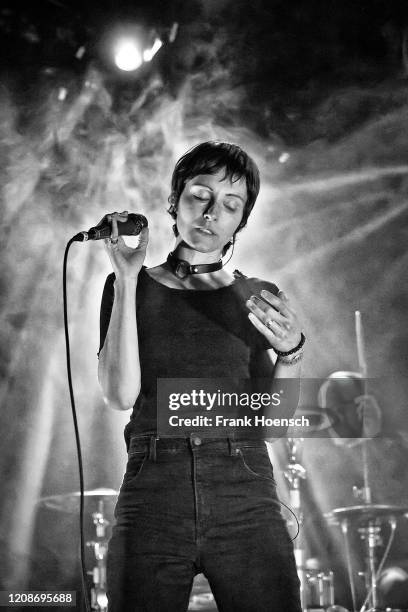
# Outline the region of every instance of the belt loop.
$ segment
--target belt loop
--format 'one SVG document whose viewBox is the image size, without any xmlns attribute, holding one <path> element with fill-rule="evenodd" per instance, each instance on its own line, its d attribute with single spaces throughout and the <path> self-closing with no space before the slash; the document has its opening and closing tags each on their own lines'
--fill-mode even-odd
<svg viewBox="0 0 408 612">
<path fill-rule="evenodd" d="M 234 438 L 234 436 L 230 437 L 227 438 L 228 442 L 229 452 L 230 456 L 235 456 L 238 452 L 237 447 L 237 443 Z"/>
<path fill-rule="evenodd" d="M 151 437 L 150 435 L 149 454 L 149 460 L 156 462 L 156 437 L 157 436 L 153 435 Z"/>
</svg>

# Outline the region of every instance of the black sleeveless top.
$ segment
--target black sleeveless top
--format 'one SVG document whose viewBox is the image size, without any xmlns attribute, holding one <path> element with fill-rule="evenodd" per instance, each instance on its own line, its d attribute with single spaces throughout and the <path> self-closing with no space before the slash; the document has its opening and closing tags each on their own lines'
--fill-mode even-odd
<svg viewBox="0 0 408 612">
<path fill-rule="evenodd" d="M 130 421 L 125 428 L 125 439 L 128 446 L 132 434 L 156 433 L 157 424 L 156 409 L 156 378 L 219 378 L 238 377 L 242 379 L 257 377 L 272 378 L 274 367 L 266 351 L 270 346 L 267 340 L 252 324 L 248 318 L 249 310 L 244 303 L 252 295 L 258 295 L 263 288 L 277 295 L 279 289 L 272 283 L 255 278 L 247 278 L 236 270 L 235 279 L 231 285 L 209 290 L 195 290 L 171 288 L 151 278 L 144 265 L 139 274 L 136 292 L 136 308 L 141 374 L 141 391 L 134 406 Z M 100 316 L 100 351 L 103 345 L 108 329 L 114 297 L 114 272 L 107 277 L 103 293 Z"/>
</svg>

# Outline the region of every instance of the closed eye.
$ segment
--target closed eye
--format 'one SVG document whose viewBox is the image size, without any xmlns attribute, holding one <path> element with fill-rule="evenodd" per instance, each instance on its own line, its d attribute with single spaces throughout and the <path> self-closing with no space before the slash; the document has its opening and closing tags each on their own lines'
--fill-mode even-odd
<svg viewBox="0 0 408 612">
<path fill-rule="evenodd" d="M 240 206 L 240 202 L 234 199 L 229 199 L 224 202 L 225 207 L 229 210 L 234 212 L 238 210 Z"/>
</svg>

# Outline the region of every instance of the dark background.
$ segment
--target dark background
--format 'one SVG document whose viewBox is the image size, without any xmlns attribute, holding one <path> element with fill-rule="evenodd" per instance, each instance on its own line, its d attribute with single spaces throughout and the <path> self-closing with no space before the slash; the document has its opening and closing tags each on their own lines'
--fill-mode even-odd
<svg viewBox="0 0 408 612">
<path fill-rule="evenodd" d="M 383 377 L 377 396 L 383 415 L 384 435 L 372 445 L 371 474 L 375 502 L 407 505 L 407 372 L 408 110 L 408 4 L 401 1 L 274 1 L 64 2 L 3 2 L 0 12 L 0 146 L 1 202 L 0 335 L 1 467 L 0 536 L 3 568 L 0 575 L 1 588 L 76 586 L 77 533 L 75 512 L 51 510 L 38 501 L 44 496 L 66 494 L 78 489 L 76 457 L 66 381 L 62 324 L 61 266 L 65 244 L 72 235 L 95 224 L 106 212 L 126 209 L 146 213 L 152 231 L 146 265 L 158 265 L 172 247 L 171 219 L 166 213 L 171 168 L 185 150 L 200 140 L 223 139 L 240 143 L 260 164 L 262 191 L 246 230 L 241 234 L 229 268 L 270 280 L 286 291 L 302 319 L 307 338 L 304 375 L 323 378 L 337 370 L 358 370 L 353 311 L 362 312 L 369 377 Z M 119 488 L 125 459 L 122 431 L 129 415 L 112 412 L 103 403 L 96 377 L 99 305 L 104 280 L 110 269 L 101 244 L 85 244 L 71 249 L 68 278 L 74 383 L 84 455 L 86 488 L 103 487 Z M 323 513 L 336 507 L 353 505 L 352 484 L 362 485 L 360 448 L 337 447 L 331 439 L 305 440 L 301 459 L 308 471 L 305 498 L 307 521 L 304 528 L 310 555 L 318 558 L 323 569 L 335 569 L 338 603 L 349 605 L 343 547 L 337 530 L 324 524 Z M 112 29 L 133 22 L 155 30 L 166 43 L 152 61 L 132 74 L 120 73 L 113 65 L 108 43 Z M 401 518 L 388 565 L 403 565 L 408 556 L 406 519 Z M 283 500 L 289 498 L 282 472 L 289 458 L 284 442 L 270 447 Z M 356 530 L 353 534 L 354 557 L 361 570 L 361 547 Z M 167 39 L 173 22 L 180 24 L 173 44 Z M 310 397 L 304 403 L 315 407 L 318 398 Z M 87 533 L 92 534 L 89 507 Z"/>
</svg>

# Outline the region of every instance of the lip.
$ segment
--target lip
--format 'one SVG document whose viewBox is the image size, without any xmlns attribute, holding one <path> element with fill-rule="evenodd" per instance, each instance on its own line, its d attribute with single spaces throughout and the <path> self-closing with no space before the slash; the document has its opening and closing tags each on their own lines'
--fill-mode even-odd
<svg viewBox="0 0 408 612">
<path fill-rule="evenodd" d="M 216 235 L 216 233 L 211 229 L 207 227 L 200 226 L 196 226 L 196 228 L 194 228 L 204 234 L 211 235 Z"/>
</svg>

